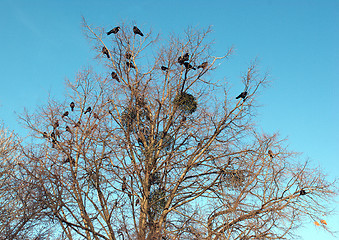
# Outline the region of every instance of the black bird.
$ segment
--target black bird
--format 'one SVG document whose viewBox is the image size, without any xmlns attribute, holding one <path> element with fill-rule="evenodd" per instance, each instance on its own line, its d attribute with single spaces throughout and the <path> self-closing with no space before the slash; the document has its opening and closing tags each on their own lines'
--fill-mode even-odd
<svg viewBox="0 0 339 240">
<path fill-rule="evenodd" d="M 48 136 L 47 132 L 43 132 L 43 136 L 44 138 L 48 138 Z"/>
<path fill-rule="evenodd" d="M 245 91 L 243 92 L 238 96 L 237 95 L 236 99 L 242 98 L 245 99 L 246 95 L 247 97 L 247 92 Z"/>
<path fill-rule="evenodd" d="M 120 83 L 119 77 L 118 76 L 116 72 L 112 72 L 111 75 L 112 79 L 114 79 L 118 81 Z"/>
<path fill-rule="evenodd" d="M 59 127 L 59 121 L 57 119 L 56 121 L 53 125 L 53 129 L 57 129 L 55 128 Z"/>
<path fill-rule="evenodd" d="M 136 69 L 135 68 L 135 67 L 132 62 L 130 62 L 126 61 L 126 63 L 127 67 L 132 68 Z"/>
<path fill-rule="evenodd" d="M 69 112 L 67 111 L 63 113 L 65 114 L 62 115 L 62 119 L 63 118 L 69 115 Z"/>
<path fill-rule="evenodd" d="M 136 207 L 139 203 L 139 198 L 138 198 L 135 203 L 135 205 Z"/>
<path fill-rule="evenodd" d="M 185 53 L 182 58 L 184 62 L 185 61 L 189 61 L 189 53 Z"/>
<path fill-rule="evenodd" d="M 102 53 L 108 57 L 106 58 L 110 58 L 109 52 L 107 48 L 104 46 L 102 49 Z"/>
<path fill-rule="evenodd" d="M 268 150 L 268 153 L 271 158 L 274 158 L 274 154 L 273 154 L 272 150 Z"/>
<path fill-rule="evenodd" d="M 198 69 L 201 68 L 205 69 L 208 65 L 208 62 L 204 62 L 197 67 Z"/>
<path fill-rule="evenodd" d="M 88 107 L 84 113 L 85 114 L 91 112 L 92 108 L 91 110 L 91 107 Z"/>
<path fill-rule="evenodd" d="M 73 103 L 75 102 L 72 102 L 70 103 L 71 111 L 74 111 L 75 104 Z"/>
<path fill-rule="evenodd" d="M 132 55 L 128 50 L 125 54 L 126 59 L 131 59 Z"/>
<path fill-rule="evenodd" d="M 183 63 L 186 69 L 191 69 L 196 70 L 196 68 L 194 68 L 189 62 L 185 62 Z"/>
<path fill-rule="evenodd" d="M 180 56 L 178 59 L 178 63 L 181 65 L 185 63 L 184 62 L 183 57 Z"/>
<path fill-rule="evenodd" d="M 109 35 L 113 33 L 114 34 L 118 33 L 118 32 L 120 29 L 120 27 L 118 26 L 112 29 L 108 32 L 107 31 L 107 35 Z"/>
<path fill-rule="evenodd" d="M 162 66 L 161 65 L 161 70 L 166 71 L 168 70 L 168 67 Z"/>
<path fill-rule="evenodd" d="M 73 133 L 72 132 L 69 126 L 65 126 L 67 127 L 65 128 L 67 132 Z"/>
<path fill-rule="evenodd" d="M 300 190 L 300 195 L 306 195 L 306 191 L 303 189 Z"/>
<path fill-rule="evenodd" d="M 140 36 L 144 36 L 143 33 L 139 30 L 141 29 L 139 29 L 135 26 L 134 25 L 133 30 L 134 34 L 139 34 Z"/>
</svg>

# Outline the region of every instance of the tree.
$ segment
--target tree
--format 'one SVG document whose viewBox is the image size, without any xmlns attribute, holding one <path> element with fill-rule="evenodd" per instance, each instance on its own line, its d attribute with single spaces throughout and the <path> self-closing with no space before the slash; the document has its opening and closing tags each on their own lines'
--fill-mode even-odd
<svg viewBox="0 0 339 240">
<path fill-rule="evenodd" d="M 26 113 L 22 119 L 35 138 L 35 143 L 23 146 L 26 173 L 33 179 L 41 191 L 50 219 L 59 223 L 60 239 L 286 239 L 306 217 L 321 221 L 329 212 L 328 204 L 335 195 L 335 185 L 326 181 L 321 172 L 297 160 L 297 154 L 288 150 L 284 141 L 275 134 L 269 135 L 260 132 L 254 124 L 256 94 L 267 82 L 267 75 L 258 73 L 255 62 L 249 66 L 242 79 L 244 90 L 234 94 L 229 89 L 227 81 L 216 82 L 211 76 L 218 62 L 226 60 L 232 53 L 231 48 L 222 57 L 212 57 L 211 44 L 206 40 L 211 28 L 204 31 L 189 29 L 180 37 L 172 35 L 162 45 L 159 39 L 143 29 L 144 36 L 134 34 L 132 26 L 121 24 L 119 32 L 108 37 L 104 29 L 90 27 L 84 20 L 87 36 L 93 41 L 99 62 L 105 64 L 105 73 L 95 74 L 91 68 L 81 71 L 73 82 L 67 81 L 69 93 L 63 103 L 52 100 L 33 113 Z M 242 96 L 236 99 L 241 92 L 247 92 Z"/>
</svg>

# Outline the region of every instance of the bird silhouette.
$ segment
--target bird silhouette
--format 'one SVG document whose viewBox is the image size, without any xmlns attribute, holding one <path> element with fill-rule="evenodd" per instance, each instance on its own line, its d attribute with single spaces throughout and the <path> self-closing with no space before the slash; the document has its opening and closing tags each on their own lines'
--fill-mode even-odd
<svg viewBox="0 0 339 240">
<path fill-rule="evenodd" d="M 237 95 L 236 99 L 242 98 L 245 99 L 246 95 L 247 97 L 247 92 L 245 91 L 243 92 L 238 96 Z"/>
<path fill-rule="evenodd" d="M 133 30 L 134 34 L 139 34 L 140 36 L 144 36 L 140 29 L 135 26 L 134 25 Z"/>
<path fill-rule="evenodd" d="M 189 61 L 189 53 L 186 52 L 183 56 L 183 58 L 182 56 L 183 61 Z"/>
<path fill-rule="evenodd" d="M 73 103 L 75 102 L 72 102 L 70 103 L 71 111 L 74 111 L 75 104 Z"/>
<path fill-rule="evenodd" d="M 72 132 L 69 126 L 65 126 L 67 127 L 65 128 L 67 132 L 73 133 Z"/>
<path fill-rule="evenodd" d="M 116 72 L 112 72 L 111 75 L 112 79 L 114 79 L 120 83 L 119 77 L 118 76 Z"/>
<path fill-rule="evenodd" d="M 131 59 L 132 55 L 128 50 L 125 54 L 126 59 Z"/>
<path fill-rule="evenodd" d="M 306 195 L 307 194 L 305 190 L 303 189 L 301 189 L 299 193 L 301 195 Z"/>
<path fill-rule="evenodd" d="M 102 53 L 108 57 L 106 58 L 110 58 L 109 52 L 107 48 L 104 46 L 102 49 Z"/>
<path fill-rule="evenodd" d="M 112 29 L 108 32 L 107 31 L 107 35 L 114 34 L 118 33 L 118 32 L 120 29 L 120 27 L 118 26 Z"/>
<path fill-rule="evenodd" d="M 91 107 L 88 107 L 84 113 L 85 114 L 91 112 L 92 108 L 91 110 Z"/>
<path fill-rule="evenodd" d="M 196 68 L 194 68 L 189 62 L 185 62 L 183 63 L 186 69 L 191 69 L 196 70 Z"/>
<path fill-rule="evenodd" d="M 48 138 L 48 136 L 47 132 L 43 132 L 43 136 L 44 138 Z"/>
<path fill-rule="evenodd" d="M 57 129 L 55 128 L 59 127 L 59 121 L 57 119 L 53 125 L 53 129 Z"/>
<path fill-rule="evenodd" d="M 272 150 L 268 150 L 268 153 L 271 158 L 274 158 L 274 154 L 273 154 Z"/>
<path fill-rule="evenodd" d="M 184 62 L 183 57 L 180 56 L 178 59 L 178 63 L 181 65 L 185 63 Z"/>
<path fill-rule="evenodd" d="M 161 65 L 161 70 L 166 71 L 168 70 L 168 67 L 162 66 Z"/>
<path fill-rule="evenodd" d="M 62 119 L 63 118 L 69 115 L 69 112 L 67 111 L 63 113 L 65 114 L 62 115 Z"/>
<path fill-rule="evenodd" d="M 201 68 L 205 69 L 208 65 L 208 62 L 204 62 L 197 67 L 198 69 Z"/>
<path fill-rule="evenodd" d="M 127 67 L 132 68 L 136 69 L 135 68 L 135 67 L 132 62 L 130 62 L 126 61 L 126 63 Z"/>
</svg>

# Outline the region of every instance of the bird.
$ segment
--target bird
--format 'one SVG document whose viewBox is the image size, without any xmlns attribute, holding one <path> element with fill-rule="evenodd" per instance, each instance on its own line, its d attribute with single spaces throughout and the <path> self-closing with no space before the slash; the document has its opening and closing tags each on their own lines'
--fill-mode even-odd
<svg viewBox="0 0 339 240">
<path fill-rule="evenodd" d="M 48 136 L 47 132 L 43 132 L 43 136 L 44 138 L 48 138 Z"/>
<path fill-rule="evenodd" d="M 92 108 L 91 110 L 91 107 L 88 107 L 84 113 L 85 114 L 91 112 Z"/>
<path fill-rule="evenodd" d="M 108 57 L 106 58 L 110 58 L 109 52 L 107 48 L 104 46 L 102 49 L 102 53 Z"/>
<path fill-rule="evenodd" d="M 306 195 L 307 194 L 305 190 L 303 189 L 301 189 L 299 193 L 301 194 L 299 195 Z"/>
<path fill-rule="evenodd" d="M 114 79 L 118 81 L 120 83 L 119 77 L 118 76 L 116 72 L 112 72 L 111 75 L 112 79 Z"/>
<path fill-rule="evenodd" d="M 108 32 L 107 31 L 107 35 L 109 35 L 113 33 L 114 34 L 118 33 L 118 32 L 120 29 L 120 27 L 118 26 L 112 29 Z"/>
<path fill-rule="evenodd" d="M 183 56 L 183 58 L 182 56 L 183 61 L 189 61 L 189 53 L 186 52 Z"/>
<path fill-rule="evenodd" d="M 72 132 L 69 126 L 65 126 L 67 127 L 65 128 L 67 132 L 73 133 Z"/>
<path fill-rule="evenodd" d="M 127 188 L 126 181 L 126 177 L 124 176 L 122 180 L 123 180 L 122 187 L 122 191 L 125 191 Z"/>
<path fill-rule="evenodd" d="M 208 62 L 204 62 L 197 67 L 198 69 L 201 68 L 205 69 L 208 65 Z"/>
<path fill-rule="evenodd" d="M 161 70 L 166 71 L 168 70 L 168 67 L 162 66 L 161 65 Z"/>
<path fill-rule="evenodd" d="M 268 152 L 269 155 L 272 159 L 274 156 L 274 155 L 272 151 L 272 150 L 269 149 Z"/>
<path fill-rule="evenodd" d="M 131 59 L 132 55 L 128 50 L 125 54 L 126 59 Z"/>
<path fill-rule="evenodd" d="M 320 226 L 320 224 L 316 221 L 313 223 L 317 226 Z"/>
<path fill-rule="evenodd" d="M 74 111 L 75 103 L 73 102 L 70 103 L 71 111 Z"/>
<path fill-rule="evenodd" d="M 178 59 L 178 63 L 181 65 L 185 63 L 184 62 L 183 57 L 180 56 Z"/>
<path fill-rule="evenodd" d="M 135 67 L 132 62 L 130 62 L 126 61 L 126 63 L 127 67 L 132 68 L 136 69 L 135 68 Z"/>
<path fill-rule="evenodd" d="M 136 199 L 135 205 L 136 207 L 139 203 L 139 199 Z"/>
<path fill-rule="evenodd" d="M 57 119 L 53 125 L 53 129 L 57 129 L 55 128 L 59 127 L 59 121 Z"/>
<path fill-rule="evenodd" d="M 191 69 L 196 70 L 196 68 L 194 68 L 189 62 L 185 62 L 183 63 L 186 69 Z"/>
<path fill-rule="evenodd" d="M 62 119 L 63 118 L 69 115 L 69 112 L 67 111 L 63 113 L 65 114 L 62 115 Z"/>
<path fill-rule="evenodd" d="M 320 220 L 321 223 L 325 225 L 327 225 L 327 222 L 324 220 Z"/>
<path fill-rule="evenodd" d="M 236 99 L 242 98 L 245 99 L 246 95 L 247 97 L 247 92 L 245 91 L 243 92 L 238 96 L 237 95 Z"/>
<path fill-rule="evenodd" d="M 139 34 L 140 36 L 144 36 L 143 33 L 139 30 L 141 29 L 139 29 L 135 26 L 134 25 L 133 30 L 134 34 Z"/>
</svg>

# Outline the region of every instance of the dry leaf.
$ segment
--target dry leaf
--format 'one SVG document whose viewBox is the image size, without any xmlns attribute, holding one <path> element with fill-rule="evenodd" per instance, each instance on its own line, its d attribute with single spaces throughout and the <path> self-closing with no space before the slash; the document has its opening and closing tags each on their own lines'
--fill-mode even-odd
<svg viewBox="0 0 339 240">
<path fill-rule="evenodd" d="M 320 226 L 320 224 L 316 221 L 313 223 L 317 226 Z"/>
<path fill-rule="evenodd" d="M 319 221 L 323 224 L 327 225 L 327 222 L 324 220 Z"/>
</svg>

